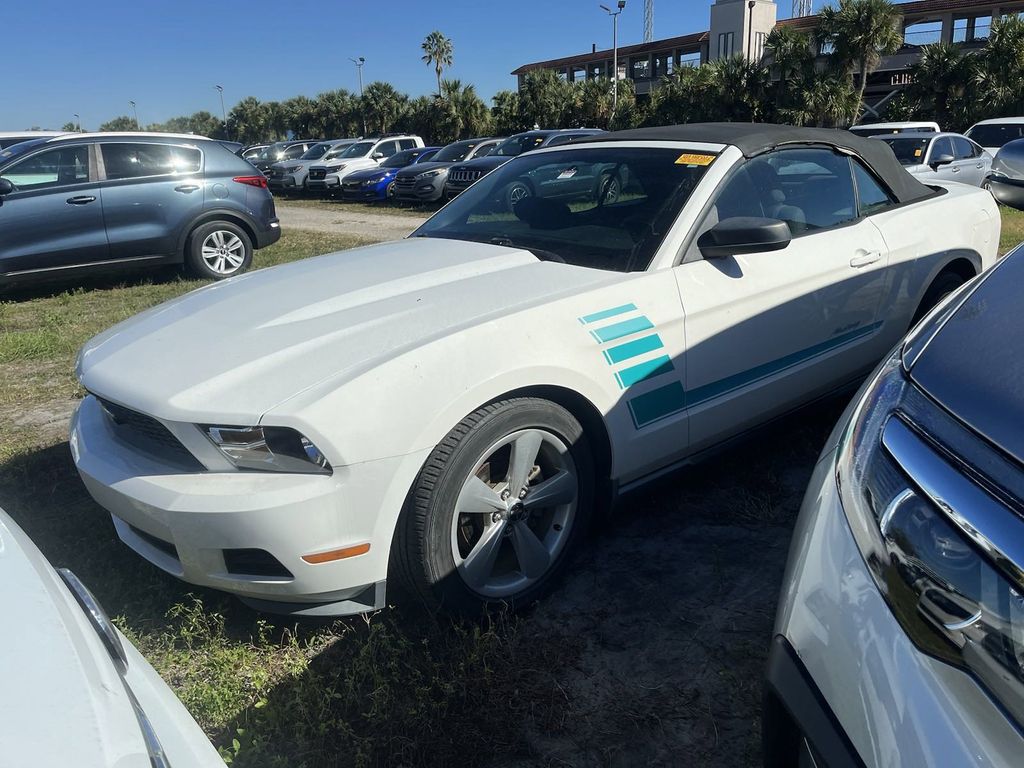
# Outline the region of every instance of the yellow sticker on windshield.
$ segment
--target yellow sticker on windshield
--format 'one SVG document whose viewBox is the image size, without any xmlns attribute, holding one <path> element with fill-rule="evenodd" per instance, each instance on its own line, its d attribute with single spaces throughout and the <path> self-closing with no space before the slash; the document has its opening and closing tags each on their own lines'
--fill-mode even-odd
<svg viewBox="0 0 1024 768">
<path fill-rule="evenodd" d="M 683 153 L 675 162 L 675 164 L 682 164 L 702 166 L 707 166 L 714 160 L 715 156 L 707 154 L 687 153 Z"/>
<path fill-rule="evenodd" d="M 923 150 L 919 148 L 914 150 L 914 157 L 919 157 L 923 154 Z"/>
</svg>

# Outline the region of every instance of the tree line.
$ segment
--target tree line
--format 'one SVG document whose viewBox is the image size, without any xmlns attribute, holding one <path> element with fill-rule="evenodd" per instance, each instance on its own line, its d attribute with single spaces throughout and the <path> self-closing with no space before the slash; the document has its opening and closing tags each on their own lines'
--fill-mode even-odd
<svg viewBox="0 0 1024 768">
<path fill-rule="evenodd" d="M 778 25 L 766 39 L 763 59 L 754 62 L 739 55 L 676 70 L 663 78 L 647 99 L 637 100 L 632 80 L 619 80 L 618 106 L 613 110 L 612 81 L 606 78 L 567 82 L 550 70 L 527 72 L 518 91 L 500 90 L 489 107 L 470 84 L 442 77 L 454 60 L 453 43 L 439 32 L 432 32 L 422 43 L 424 63 L 434 68 L 439 90 L 430 96 L 409 97 L 385 82 L 371 82 L 361 96 L 343 89 L 267 103 L 248 96 L 231 109 L 225 126 L 220 118 L 205 111 L 146 126 L 147 130 L 194 133 L 249 143 L 295 137 L 337 137 L 401 131 L 418 134 L 434 145 L 476 135 L 507 135 L 532 128 L 593 127 L 611 129 L 715 120 L 772 122 L 845 128 L 863 115 L 866 78 L 877 69 L 883 56 L 895 53 L 903 43 L 900 10 L 888 0 L 841 0 L 823 9 L 813 33 Z M 938 43 L 924 47 L 919 61 L 908 69 L 912 82 L 883 108 L 882 119 L 934 119 L 944 128 L 959 130 L 984 117 L 1023 113 L 1024 107 L 1024 22 L 1017 15 L 993 20 L 988 41 L 978 52 L 966 53 L 959 44 Z M 133 118 L 122 116 L 100 126 L 100 130 L 134 130 Z"/>
</svg>

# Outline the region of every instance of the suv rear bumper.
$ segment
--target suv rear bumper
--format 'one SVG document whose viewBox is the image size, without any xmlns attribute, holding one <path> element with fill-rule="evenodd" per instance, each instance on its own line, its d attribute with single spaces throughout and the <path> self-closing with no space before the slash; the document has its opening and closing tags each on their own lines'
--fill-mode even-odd
<svg viewBox="0 0 1024 768">
<path fill-rule="evenodd" d="M 281 229 L 278 217 L 268 221 L 266 230 L 256 230 L 256 242 L 254 246 L 257 250 L 276 243 L 281 237 Z"/>
</svg>

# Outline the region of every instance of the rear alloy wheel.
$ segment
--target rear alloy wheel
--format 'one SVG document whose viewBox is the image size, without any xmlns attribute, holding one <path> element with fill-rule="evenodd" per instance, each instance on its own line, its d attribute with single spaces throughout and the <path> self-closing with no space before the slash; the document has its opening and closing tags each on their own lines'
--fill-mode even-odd
<svg viewBox="0 0 1024 768">
<path fill-rule="evenodd" d="M 522 200 L 533 195 L 533 191 L 530 185 L 522 181 L 516 181 L 511 184 L 506 193 L 506 201 L 508 210 L 513 211 L 516 204 Z"/>
<path fill-rule="evenodd" d="M 240 273 L 249 267 L 252 261 L 253 249 L 248 235 L 238 226 L 229 222 L 219 221 L 202 225 L 194 231 L 189 241 L 187 256 L 190 268 L 199 276 L 215 279 L 222 279 Z"/>
<path fill-rule="evenodd" d="M 615 176 L 608 174 L 604 174 L 600 179 L 597 198 L 600 205 L 609 205 L 615 203 L 620 195 L 621 187 L 619 179 Z"/>
<path fill-rule="evenodd" d="M 539 598 L 553 585 L 589 524 L 592 505 L 593 477 L 592 458 L 579 422 L 560 405 L 533 398 L 521 398 L 492 404 L 475 412 L 456 427 L 432 453 L 419 477 L 396 537 L 395 559 L 404 582 L 432 608 L 475 616 L 490 604 L 525 605 Z"/>
</svg>

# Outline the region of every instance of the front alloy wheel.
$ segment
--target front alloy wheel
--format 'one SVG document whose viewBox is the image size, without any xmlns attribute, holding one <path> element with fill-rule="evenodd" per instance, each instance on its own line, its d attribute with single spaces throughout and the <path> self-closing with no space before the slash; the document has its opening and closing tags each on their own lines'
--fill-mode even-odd
<svg viewBox="0 0 1024 768">
<path fill-rule="evenodd" d="M 197 228 L 190 237 L 187 254 L 187 260 L 193 272 L 202 277 L 222 279 L 244 271 L 251 264 L 253 251 L 249 237 L 241 228 L 231 222 L 222 221 L 208 223 Z"/>
<path fill-rule="evenodd" d="M 591 515 L 593 483 L 592 456 L 580 423 L 566 409 L 548 401 L 532 398 L 519 398 L 491 404 L 466 417 L 433 451 L 420 474 L 398 529 L 393 557 L 401 579 L 432 608 L 474 615 L 490 604 L 526 605 L 540 597 L 553 585 L 586 528 Z"/>
</svg>

